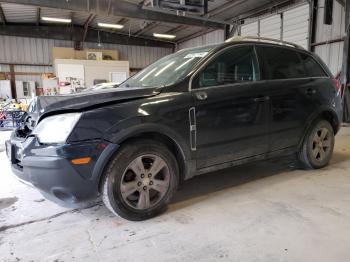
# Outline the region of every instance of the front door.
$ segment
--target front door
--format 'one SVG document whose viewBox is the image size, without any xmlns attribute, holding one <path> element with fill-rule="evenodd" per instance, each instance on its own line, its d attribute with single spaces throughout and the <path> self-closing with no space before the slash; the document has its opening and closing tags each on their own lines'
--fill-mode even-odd
<svg viewBox="0 0 350 262">
<path fill-rule="evenodd" d="M 268 146 L 267 126 L 269 107 L 269 98 L 267 94 L 266 86 L 260 81 L 260 72 L 253 46 L 238 46 L 226 48 L 215 57 L 197 74 L 192 83 L 192 92 L 195 102 L 195 106 L 193 110 L 196 126 L 195 130 L 196 136 L 195 147 L 197 158 L 197 168 L 199 169 L 266 153 Z"/>
</svg>

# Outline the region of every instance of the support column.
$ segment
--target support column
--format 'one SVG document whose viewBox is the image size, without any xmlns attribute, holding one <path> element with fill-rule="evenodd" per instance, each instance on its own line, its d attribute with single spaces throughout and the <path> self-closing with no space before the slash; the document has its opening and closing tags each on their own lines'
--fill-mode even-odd
<svg viewBox="0 0 350 262">
<path fill-rule="evenodd" d="M 350 78 L 350 57 L 349 59 L 350 52 L 349 47 L 350 49 L 349 43 L 350 45 L 350 0 L 346 0 L 345 7 L 345 25 L 346 35 L 344 40 L 343 57 L 342 69 L 340 79 L 343 88 L 344 88 L 342 100 L 343 108 L 343 122 L 350 122 L 350 92 L 349 88 Z"/>
<path fill-rule="evenodd" d="M 12 97 L 15 99 L 17 99 L 16 87 L 15 72 L 14 67 L 16 66 L 13 64 L 11 64 L 9 65 L 10 69 L 10 81 Z"/>
</svg>

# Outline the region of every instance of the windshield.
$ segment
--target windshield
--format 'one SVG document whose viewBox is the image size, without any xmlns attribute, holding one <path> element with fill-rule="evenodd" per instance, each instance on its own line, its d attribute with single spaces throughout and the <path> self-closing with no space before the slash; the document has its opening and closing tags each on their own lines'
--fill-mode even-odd
<svg viewBox="0 0 350 262">
<path fill-rule="evenodd" d="M 214 48 L 214 46 L 206 46 L 198 48 L 190 49 L 186 49 L 167 56 L 161 59 L 147 67 L 135 75 L 124 82 L 120 87 L 128 88 L 133 87 L 137 88 L 146 87 L 161 87 L 173 84 L 185 78 L 186 76 L 197 62 L 207 55 L 210 50 Z"/>
<path fill-rule="evenodd" d="M 102 84 L 98 84 L 84 90 L 82 92 L 94 91 L 99 90 L 106 89 L 117 88 L 118 86 L 118 84 L 116 83 L 100 83 Z"/>
</svg>

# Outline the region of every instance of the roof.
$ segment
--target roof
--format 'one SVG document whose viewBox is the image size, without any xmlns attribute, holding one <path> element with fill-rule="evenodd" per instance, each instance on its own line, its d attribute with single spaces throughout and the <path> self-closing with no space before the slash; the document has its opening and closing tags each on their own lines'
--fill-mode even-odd
<svg viewBox="0 0 350 262">
<path fill-rule="evenodd" d="M 193 35 L 206 30 L 211 27 L 195 26 L 182 24 L 181 16 L 178 19 L 179 23 L 167 23 L 160 21 L 131 18 L 124 16 L 94 15 L 92 12 L 72 11 L 67 8 L 63 9 L 43 7 L 35 4 L 37 2 L 46 2 L 44 1 L 0 1 L 0 11 L 2 10 L 3 16 L 0 15 L 0 23 L 19 24 L 50 25 L 53 23 L 42 21 L 40 17 L 49 17 L 68 18 L 72 19 L 72 25 L 82 26 L 87 25 L 92 29 L 103 30 L 97 26 L 97 22 L 112 23 L 119 23 L 124 25 L 123 29 L 112 32 L 148 38 L 153 38 L 153 33 L 172 34 L 176 34 L 176 39 L 170 41 L 175 42 L 179 42 Z M 245 14 L 250 15 L 259 10 L 271 10 L 279 4 L 293 1 L 279 0 L 216 0 L 212 1 L 208 1 L 208 13 L 204 16 L 196 16 L 202 19 L 211 19 L 225 23 L 231 23 Z M 132 3 L 140 6 L 140 0 L 130 0 L 126 3 Z M 33 5 L 26 4 L 24 5 L 11 2 L 28 3 L 33 3 Z"/>
</svg>

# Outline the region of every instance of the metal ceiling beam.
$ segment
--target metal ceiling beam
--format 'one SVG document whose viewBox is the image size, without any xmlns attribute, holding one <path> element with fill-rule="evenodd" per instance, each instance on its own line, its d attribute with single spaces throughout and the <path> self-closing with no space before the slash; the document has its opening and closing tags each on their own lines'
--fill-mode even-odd
<svg viewBox="0 0 350 262">
<path fill-rule="evenodd" d="M 227 11 L 227 9 L 232 8 L 236 6 L 245 2 L 247 0 L 235 0 L 228 2 L 222 5 L 221 5 L 207 13 L 206 17 L 212 17 L 221 13 Z"/>
<path fill-rule="evenodd" d="M 336 0 L 340 5 L 345 6 L 345 1 L 347 0 Z"/>
<path fill-rule="evenodd" d="M 149 32 L 147 31 L 151 30 L 159 25 L 161 23 L 155 22 L 151 22 L 148 24 L 143 28 L 134 33 L 133 35 L 138 36 L 143 34 L 144 33 Z"/>
<path fill-rule="evenodd" d="M 266 12 L 272 8 L 277 8 L 288 3 L 293 2 L 293 0 L 284 0 L 286 1 L 280 0 L 278 1 L 274 0 L 276 1 L 271 1 L 272 3 L 255 8 L 248 11 L 243 14 L 239 15 L 239 17 L 234 17 L 226 19 L 224 20 L 226 21 L 230 21 L 235 20 L 234 26 L 237 25 L 237 20 L 239 19 L 245 19 L 251 16 L 253 16 L 258 12 Z M 234 0 L 229 2 L 228 2 L 214 9 L 207 14 L 207 16 L 214 16 L 226 11 L 229 9 L 241 4 L 246 4 L 246 0 Z M 202 35 L 212 31 L 214 30 L 202 30 L 192 35 L 191 35 L 178 40 L 177 43 L 180 43 Z M 247 15 L 243 18 L 243 15 Z"/>
<path fill-rule="evenodd" d="M 3 24 L 4 25 L 6 25 L 7 21 L 6 22 L 6 17 L 5 16 L 2 8 L 0 4 L 0 17 Z"/>
<path fill-rule="evenodd" d="M 83 36 L 81 42 L 84 43 L 85 41 L 89 26 L 94 19 L 95 19 L 96 15 L 92 14 L 90 14 L 88 18 L 85 22 L 83 28 L 84 26 L 84 31 Z"/>
<path fill-rule="evenodd" d="M 80 26 L 39 26 L 24 24 L 11 24 L 7 23 L 7 25 L 3 27 L 0 27 L 0 35 L 20 36 L 25 37 L 43 38 L 63 40 L 81 41 L 84 33 L 84 27 Z M 88 30 L 85 37 L 85 42 L 93 42 L 98 43 L 100 38 L 100 43 L 107 43 L 127 45 L 152 46 L 160 47 L 173 48 L 174 43 L 169 41 L 162 41 L 140 37 L 131 36 L 119 33 L 112 33 L 103 31 L 99 31 L 99 38 L 98 35 L 98 30 Z"/>
<path fill-rule="evenodd" d="M 258 16 L 261 14 L 266 13 L 270 11 L 275 8 L 276 9 L 282 8 L 283 7 L 289 4 L 291 4 L 296 0 L 280 0 L 278 1 L 274 0 L 276 1 L 271 1 L 271 3 L 266 4 L 256 8 L 251 9 L 241 14 L 224 20 L 228 21 L 235 20 L 233 21 L 243 20 L 252 17 Z"/>
<path fill-rule="evenodd" d="M 181 25 L 179 26 L 178 26 L 167 31 L 166 34 L 174 34 L 180 31 L 188 28 L 189 27 L 185 25 Z"/>
<path fill-rule="evenodd" d="M 40 25 L 41 17 L 41 8 L 39 7 L 37 8 L 36 21 L 36 25 L 39 26 Z"/>
<path fill-rule="evenodd" d="M 178 16 L 175 12 L 156 11 L 149 9 L 144 9 L 141 5 L 121 0 L 76 0 L 72 1 L 66 0 L 58 0 L 54 1 L 50 0 L 1 0 L 2 2 L 35 6 L 68 10 L 75 12 L 87 12 L 102 16 L 119 16 L 140 19 L 165 22 L 169 23 L 184 24 L 195 26 L 218 28 L 223 29 L 226 22 L 212 20 L 207 18 L 192 16 Z"/>
<path fill-rule="evenodd" d="M 206 17 L 211 17 L 219 14 L 225 11 L 227 11 L 228 8 L 231 8 L 244 2 L 246 0 L 233 0 L 217 7 L 204 15 Z M 182 38 L 177 41 L 177 43 L 180 43 L 185 41 L 202 35 L 206 33 L 208 33 L 208 30 L 201 30 L 201 31 L 195 33 L 188 36 Z M 176 32 L 187 28 L 187 26 L 183 25 L 181 25 L 168 31 L 167 34 L 171 34 Z M 226 30 L 228 25 L 226 25 L 224 29 L 225 30 Z M 209 32 L 212 31 L 210 29 Z"/>
<path fill-rule="evenodd" d="M 121 18 L 117 23 L 117 24 L 121 24 L 124 25 L 130 21 L 126 18 Z"/>
</svg>

